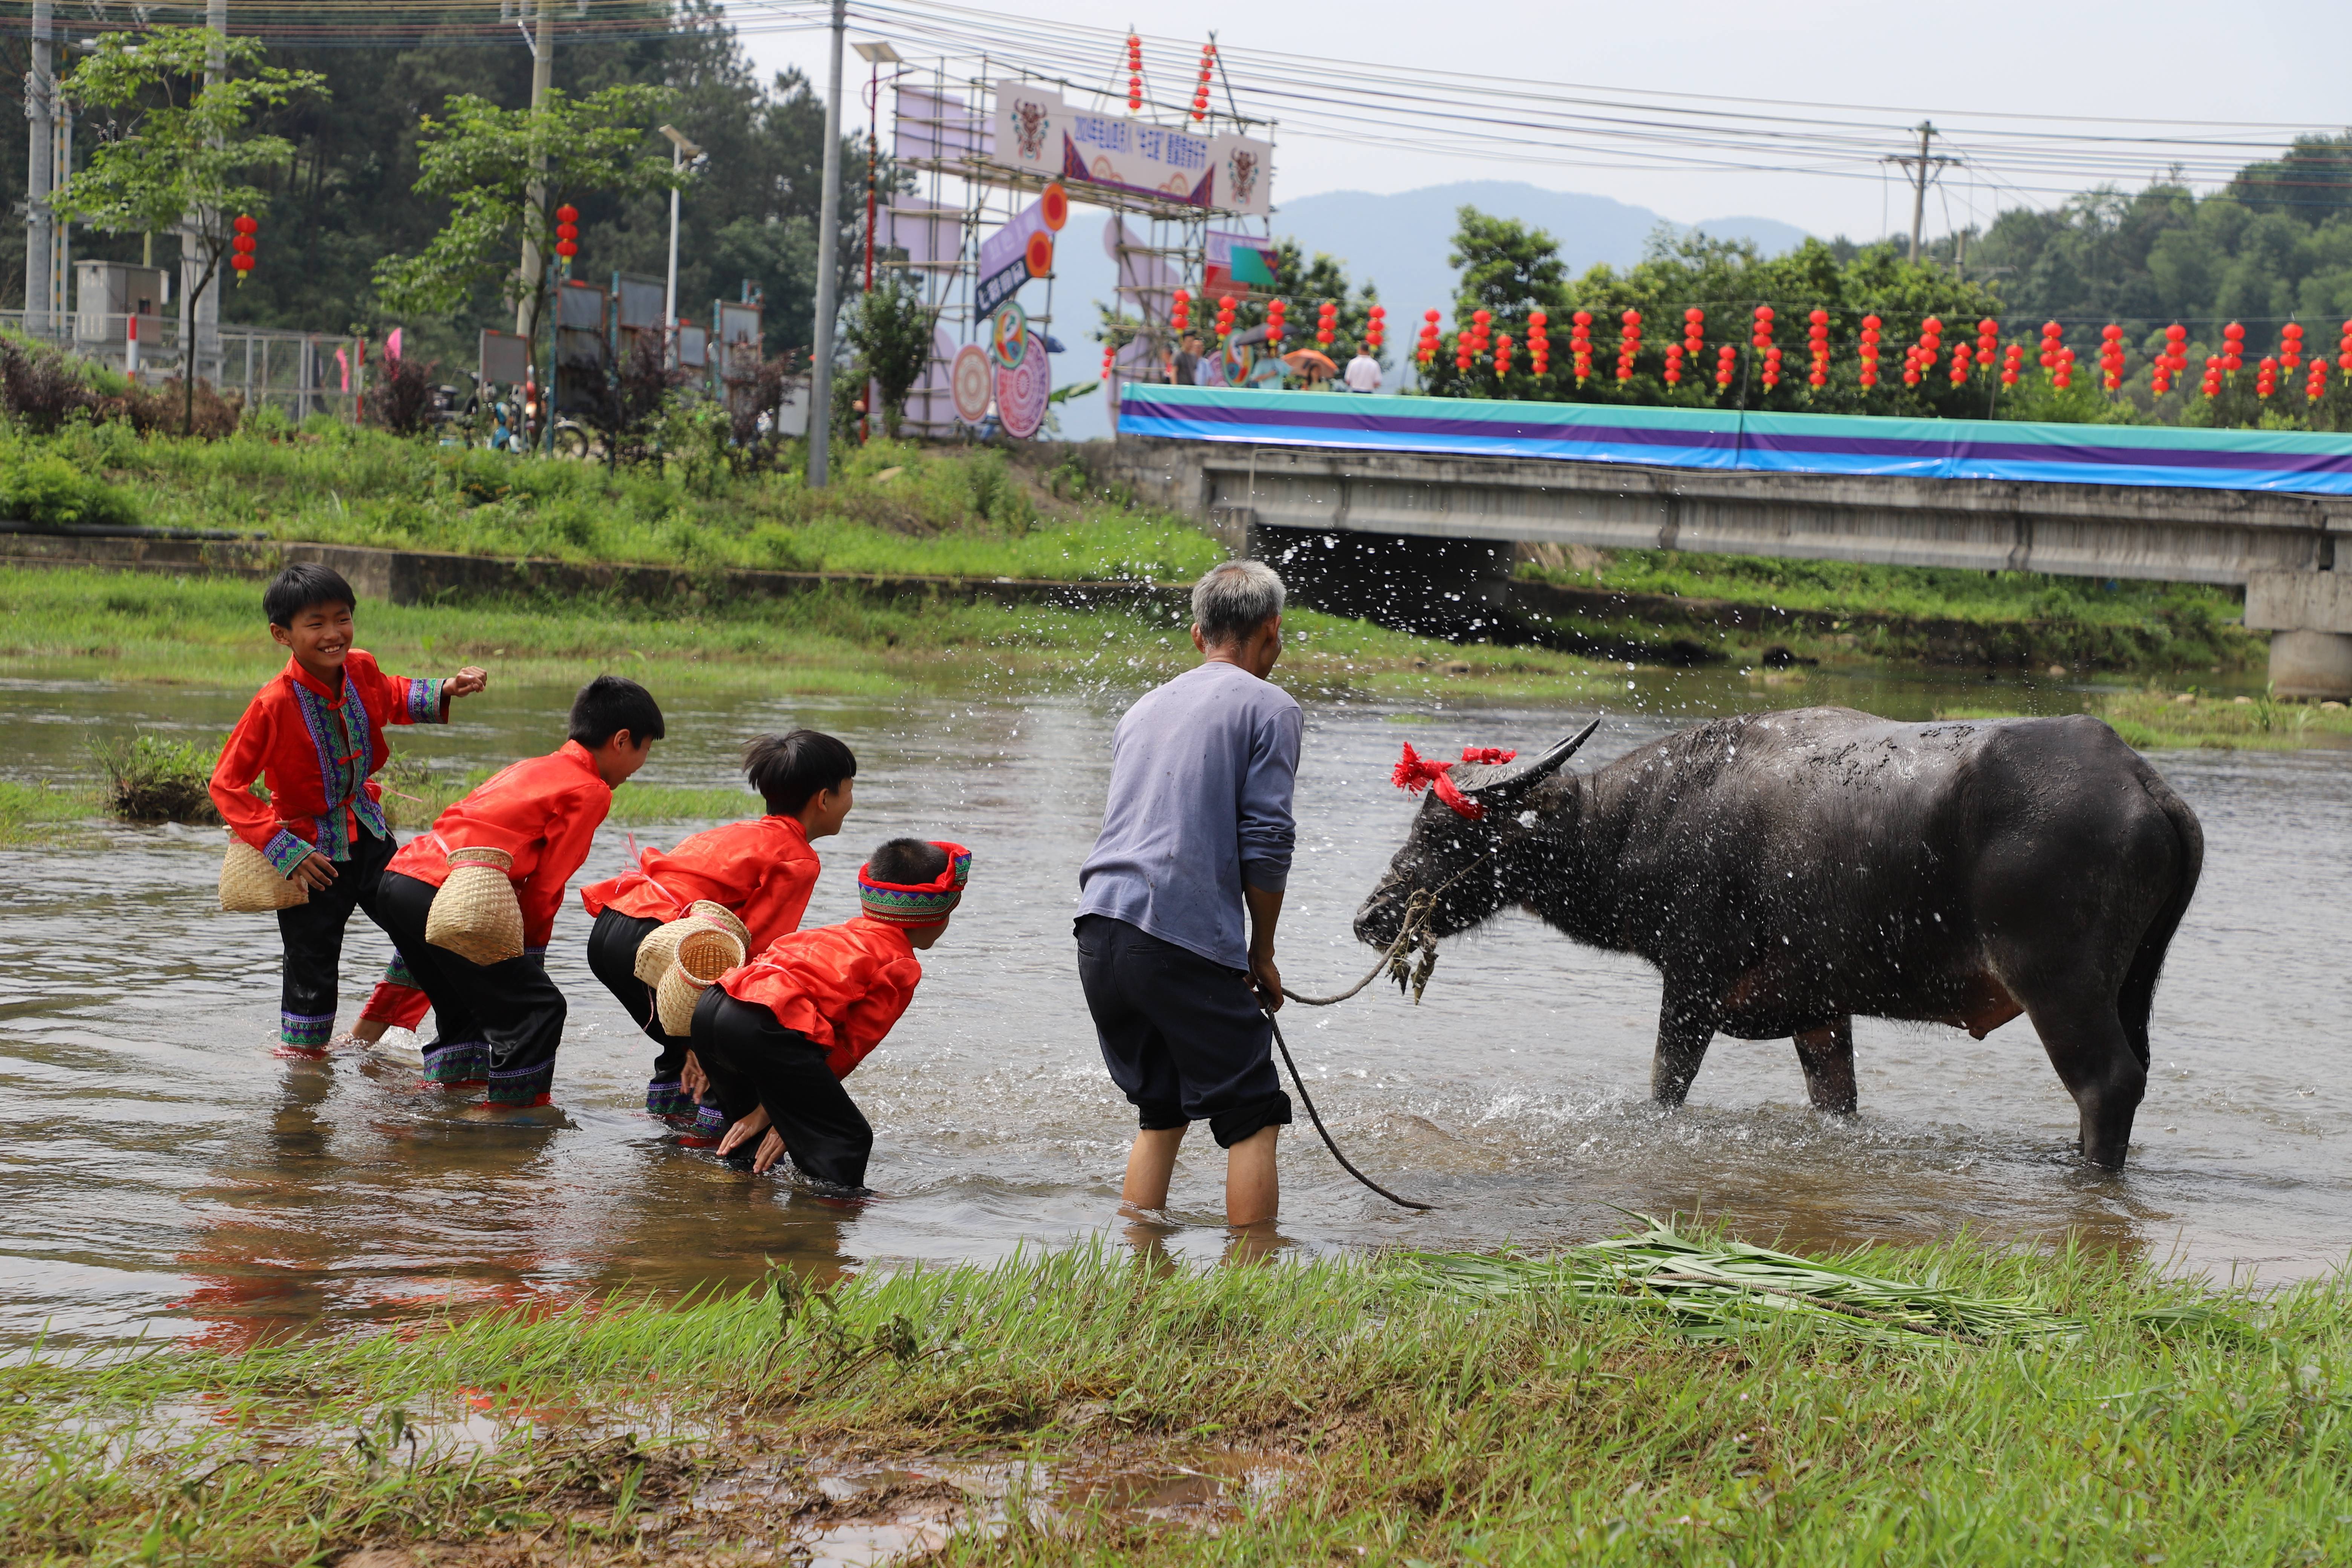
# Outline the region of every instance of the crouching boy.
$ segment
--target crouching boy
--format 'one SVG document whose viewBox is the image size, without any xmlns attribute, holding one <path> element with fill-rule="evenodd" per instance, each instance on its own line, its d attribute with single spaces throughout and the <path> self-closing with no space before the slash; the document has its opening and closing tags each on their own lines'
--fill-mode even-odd
<svg viewBox="0 0 2352 1568">
<path fill-rule="evenodd" d="M 856 758 L 843 741 L 820 731 L 800 730 L 754 740 L 744 751 L 745 773 L 766 805 L 766 815 L 690 836 L 667 852 L 648 848 L 629 872 L 582 889 L 583 904 L 595 921 L 586 946 L 590 968 L 658 1048 L 646 1098 L 647 1114 L 666 1118 L 694 1116 L 697 1109 L 689 1039 L 665 1032 L 656 1007 L 654 989 L 635 973 L 639 948 L 664 923 L 683 918 L 695 901 L 713 901 L 738 916 L 749 932 L 748 955 L 758 955 L 777 939 L 798 930 L 822 867 L 811 841 L 837 833 L 852 806 Z"/>
<path fill-rule="evenodd" d="M 717 1105 L 730 1124 L 719 1148 L 722 1155 L 760 1138 L 751 1168 L 762 1173 L 785 1155 L 811 1180 L 845 1193 L 861 1193 L 873 1140 L 871 1126 L 841 1085 L 841 1081 L 879 1044 L 904 1012 L 922 975 L 916 952 L 932 947 L 945 931 L 969 877 L 971 853 L 955 844 L 897 838 L 882 845 L 858 874 L 862 914 L 847 922 L 788 934 L 707 988 L 693 1017 L 692 1042 Z"/>
<path fill-rule="evenodd" d="M 564 998 L 545 972 L 544 954 L 569 879 L 583 862 L 617 786 L 642 767 L 652 742 L 665 734 L 662 714 L 650 694 L 634 681 L 604 674 L 582 689 L 570 713 L 570 739 L 553 753 L 512 763 L 446 809 L 429 830 L 403 847 L 386 867 L 379 900 L 383 923 L 436 1014 L 437 1038 L 425 1052 L 426 1080 L 450 1089 L 487 1088 L 486 1108 L 518 1108 L 548 1103 L 566 1011 Z M 449 877 L 448 857 L 457 850 L 488 847 L 505 851 L 522 918 L 524 954 L 486 966 L 426 941 L 425 932 L 435 896 Z"/>
</svg>

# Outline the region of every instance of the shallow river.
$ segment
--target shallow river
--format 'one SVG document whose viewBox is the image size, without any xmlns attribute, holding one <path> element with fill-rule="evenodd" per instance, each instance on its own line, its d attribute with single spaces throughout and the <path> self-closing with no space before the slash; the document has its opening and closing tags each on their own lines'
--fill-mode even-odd
<svg viewBox="0 0 2352 1568">
<path fill-rule="evenodd" d="M 1132 1115 L 1101 1069 L 1075 975 L 1068 920 L 1106 784 L 1109 729 L 1132 687 L 1076 697 L 920 699 L 894 706 L 730 700 L 677 704 L 648 780 L 719 785 L 743 735 L 802 722 L 840 732 L 860 753 L 858 811 L 826 855 L 811 922 L 847 918 L 862 852 L 899 832 L 958 838 L 977 851 L 972 889 L 909 1014 L 849 1085 L 877 1126 L 873 1202 L 847 1209 L 678 1148 L 638 1110 L 651 1050 L 586 971 L 576 899 L 550 958 L 573 1005 L 547 1126 L 484 1127 L 416 1089 L 415 1040 L 313 1066 L 273 1060 L 278 952 L 272 921 L 216 911 L 217 830 L 119 830 L 92 848 L 0 855 L 0 1345 L 93 1343 L 151 1334 L 224 1342 L 476 1302 L 559 1300 L 611 1288 L 679 1289 L 756 1278 L 771 1258 L 814 1269 L 1002 1257 L 1017 1247 L 1127 1236 L 1113 1211 Z M 1955 1029 L 1858 1023 L 1862 1116 L 1842 1122 L 1810 1112 L 1790 1045 L 1717 1041 L 1685 1111 L 1663 1114 L 1645 1100 L 1658 982 L 1637 962 L 1575 948 L 1517 912 L 1447 947 L 1423 1006 L 1382 987 L 1343 1007 L 1283 1015 L 1310 1089 L 1356 1162 L 1437 1212 L 1407 1215 L 1355 1186 L 1301 1124 L 1284 1141 L 1282 1236 L 1303 1247 L 1561 1244 L 1620 1226 L 1619 1207 L 1734 1215 L 1749 1237 L 1810 1245 L 1974 1233 L 2021 1241 L 2077 1231 L 2097 1245 L 2274 1279 L 2330 1268 L 2352 1248 L 2352 1043 L 2343 897 L 2352 883 L 2352 754 L 2168 753 L 2156 759 L 2206 826 L 2207 871 L 2158 992 L 2154 1073 L 2125 1174 L 2089 1173 L 2067 1155 L 2075 1113 L 2022 1019 L 1978 1043 Z M 1297 799 L 1301 843 L 1280 943 L 1285 975 L 1302 990 L 1335 990 L 1369 963 L 1347 921 L 1401 838 L 1413 806 L 1386 781 L 1400 743 L 1541 745 L 1584 713 L 1320 702 L 1311 706 Z M 246 693 L 20 682 L 0 686 L 18 777 L 88 773 L 88 742 L 139 725 L 222 733 Z M 1603 761 L 1707 710 L 1831 700 L 1913 718 L 1966 693 L 1816 679 L 1801 693 L 1759 693 L 1733 679 L 1644 675 L 1585 753 Z M 480 767 L 553 745 L 566 693 L 509 689 L 465 705 L 458 726 L 398 737 L 437 767 Z M 1203 1131 L 1180 1167 L 1165 1247 L 1189 1260 L 1220 1254 L 1222 1160 Z M 345 952 L 346 1025 L 390 949 L 362 917 Z M 627 836 L 606 829 L 586 875 L 618 869 Z M 665 845 L 697 825 L 636 831 Z"/>
</svg>

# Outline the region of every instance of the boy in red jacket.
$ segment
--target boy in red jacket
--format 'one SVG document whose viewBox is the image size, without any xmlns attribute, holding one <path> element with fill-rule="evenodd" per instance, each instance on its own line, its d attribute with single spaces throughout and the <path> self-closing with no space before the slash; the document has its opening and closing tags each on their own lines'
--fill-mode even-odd
<svg viewBox="0 0 2352 1568">
<path fill-rule="evenodd" d="M 438 1037 L 425 1052 L 426 1079 L 446 1087 L 487 1087 L 486 1110 L 548 1104 L 566 1009 L 564 999 L 544 971 L 544 952 L 570 878 L 579 868 L 609 809 L 614 788 L 636 773 L 665 730 L 660 709 L 644 687 L 622 678 L 602 674 L 580 691 L 571 710 L 569 741 L 552 754 L 512 763 L 446 809 L 429 830 L 401 848 L 385 869 L 379 899 L 383 923 L 432 1005 Z M 513 858 L 509 873 L 522 911 L 524 954 L 486 966 L 427 942 L 425 933 L 435 895 L 450 874 L 446 858 L 455 850 L 500 848 Z"/>
<path fill-rule="evenodd" d="M 696 900 L 714 901 L 734 912 L 750 931 L 749 952 L 756 955 L 777 939 L 798 930 L 821 868 L 811 841 L 837 833 L 852 806 L 856 759 L 849 747 L 833 736 L 808 729 L 752 741 L 743 754 L 746 775 L 767 806 L 767 815 L 690 836 L 667 853 L 647 848 L 635 869 L 581 889 L 583 906 L 595 920 L 586 950 L 591 969 L 659 1048 L 645 1100 L 648 1114 L 665 1118 L 694 1116 L 699 1077 L 688 1038 L 665 1033 L 654 1005 L 654 990 L 634 973 L 638 949 L 660 925 L 682 918 Z"/>
<path fill-rule="evenodd" d="M 922 975 L 917 952 L 929 949 L 943 935 L 969 877 L 971 852 L 955 844 L 896 838 L 881 846 L 858 875 L 862 915 L 846 922 L 788 934 L 707 988 L 693 1016 L 692 1040 L 715 1100 L 730 1124 L 719 1148 L 722 1156 L 760 1137 L 751 1169 L 763 1173 L 785 1154 L 814 1181 L 850 1194 L 861 1193 L 873 1140 L 871 1126 L 840 1083 L 880 1043 L 906 1009 Z"/>
<path fill-rule="evenodd" d="M 373 776 L 389 758 L 384 725 L 447 722 L 449 700 L 485 689 L 488 674 L 470 665 L 446 680 L 383 675 L 371 655 L 353 647 L 356 596 L 341 574 L 322 564 L 289 565 L 264 591 L 263 605 L 274 640 L 290 651 L 287 668 L 258 690 L 221 751 L 208 790 L 226 824 L 285 877 L 306 889 L 308 899 L 278 913 L 285 954 L 281 989 L 281 1054 L 319 1055 L 333 1035 L 342 934 L 354 908 L 383 923 L 376 907 L 381 876 L 394 849 Z M 267 800 L 249 793 L 257 777 L 266 785 Z"/>
</svg>

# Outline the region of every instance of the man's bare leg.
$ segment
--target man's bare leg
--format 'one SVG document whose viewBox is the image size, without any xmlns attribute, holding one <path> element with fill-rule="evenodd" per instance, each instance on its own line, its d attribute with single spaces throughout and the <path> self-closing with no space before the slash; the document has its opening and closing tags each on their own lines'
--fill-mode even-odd
<svg viewBox="0 0 2352 1568">
<path fill-rule="evenodd" d="M 1276 1156 L 1279 1127 L 1268 1125 L 1227 1150 L 1226 1208 L 1229 1226 L 1239 1227 L 1271 1221 L 1278 1212 L 1278 1174 Z"/>
<path fill-rule="evenodd" d="M 1176 1157 L 1187 1128 L 1139 1131 L 1129 1152 L 1122 1192 L 1122 1203 L 1134 1209 L 1157 1211 L 1165 1207 Z"/>
</svg>

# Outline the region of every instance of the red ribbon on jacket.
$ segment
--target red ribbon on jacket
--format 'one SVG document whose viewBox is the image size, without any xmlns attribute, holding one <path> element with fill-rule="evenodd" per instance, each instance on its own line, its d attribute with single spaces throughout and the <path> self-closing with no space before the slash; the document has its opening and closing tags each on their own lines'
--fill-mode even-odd
<svg viewBox="0 0 2352 1568">
<path fill-rule="evenodd" d="M 1475 821 L 1484 817 L 1485 806 L 1463 795 L 1447 775 L 1455 763 L 1433 761 L 1418 756 L 1409 742 L 1403 745 L 1402 757 L 1392 772 L 1392 781 L 1398 787 L 1417 795 L 1423 787 L 1433 785 L 1438 799 L 1465 819 Z M 1464 764 L 1488 765 L 1510 762 L 1517 756 L 1514 750 L 1487 747 L 1465 747 L 1459 760 Z"/>
</svg>

